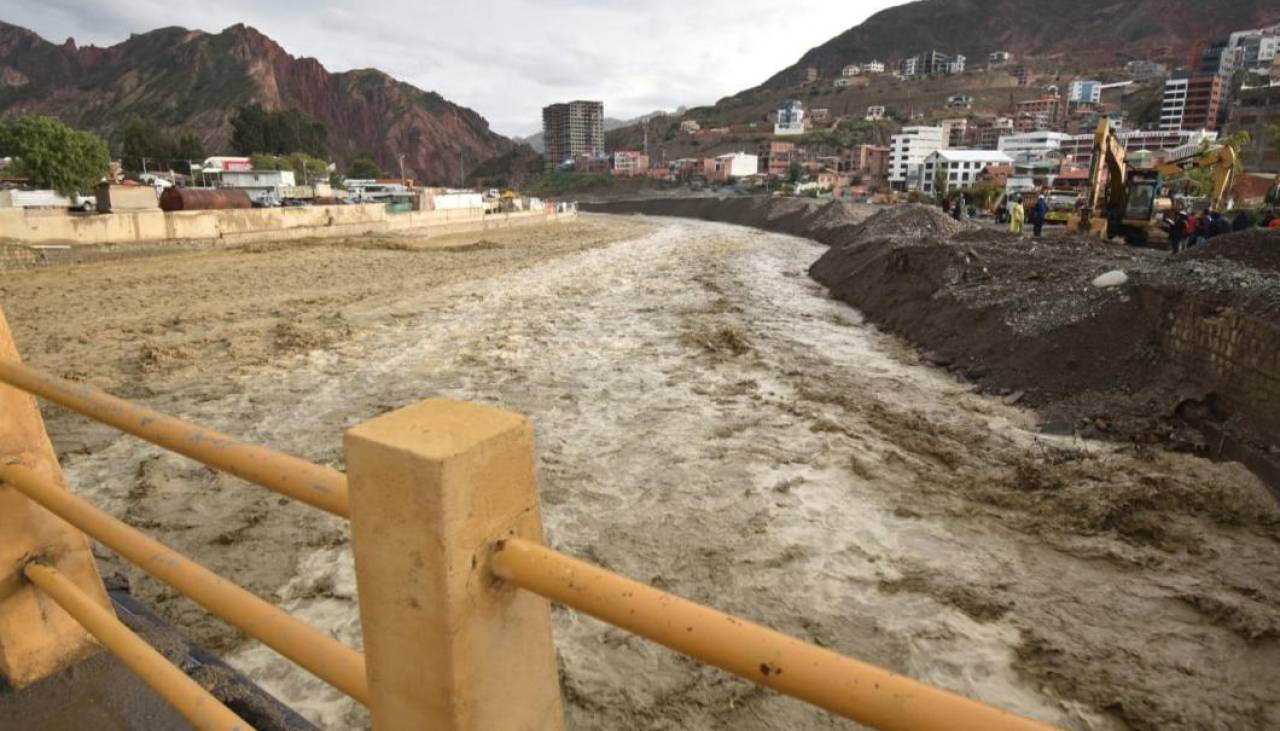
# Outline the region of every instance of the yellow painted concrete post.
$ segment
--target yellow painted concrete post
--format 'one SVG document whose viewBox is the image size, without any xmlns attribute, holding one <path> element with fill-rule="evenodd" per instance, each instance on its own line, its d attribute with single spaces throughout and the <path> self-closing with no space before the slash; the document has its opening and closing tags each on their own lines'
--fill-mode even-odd
<svg viewBox="0 0 1280 731">
<path fill-rule="evenodd" d="M 0 484 L 0 672 L 14 687 L 22 688 L 59 670 L 96 648 L 96 642 L 73 618 L 61 610 L 51 599 L 27 582 L 23 574 L 24 565 L 30 557 L 42 557 L 103 608 L 111 606 L 84 533 L 57 518 L 10 486 Z M 63 476 L 34 397 L 0 382 L 0 461 L 25 465 L 56 484 L 64 486 Z M 18 352 L 2 311 L 0 311 L 0 360 L 18 360 Z"/>
<path fill-rule="evenodd" d="M 541 543 L 542 531 L 531 423 L 521 415 L 482 405 L 429 399 L 357 426 L 345 435 L 352 532 L 373 723 L 377 730 L 438 729 L 445 731 L 559 731 L 564 725 L 547 600 L 494 579 L 488 563 L 494 542 L 510 535 Z"/>
</svg>

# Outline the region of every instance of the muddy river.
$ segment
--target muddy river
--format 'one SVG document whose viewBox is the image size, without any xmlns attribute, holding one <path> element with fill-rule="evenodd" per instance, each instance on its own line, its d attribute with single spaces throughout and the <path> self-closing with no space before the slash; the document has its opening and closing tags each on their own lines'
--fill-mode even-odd
<svg viewBox="0 0 1280 731">
<path fill-rule="evenodd" d="M 378 298 L 354 297 L 308 305 L 308 282 L 291 282 L 297 312 L 282 321 L 341 322 L 341 333 L 243 364 L 219 344 L 219 328 L 237 328 L 234 317 L 196 328 L 211 353 L 170 374 L 159 370 L 104 378 L 150 404 L 237 435 L 340 467 L 342 429 L 421 398 L 441 396 L 482 401 L 529 414 L 536 427 L 547 539 L 560 550 L 837 650 L 1068 728 L 1280 728 L 1280 540 L 1275 506 L 1257 481 L 1241 468 L 1178 454 L 1043 435 L 1036 415 L 974 390 L 868 324 L 806 277 L 821 248 L 806 240 L 699 221 L 586 217 L 582 225 L 613 233 L 534 261 L 492 266 L 422 286 L 400 280 Z M 143 445 L 52 414 L 51 431 L 76 491 L 355 646 L 360 642 L 350 550 L 341 522 Z M 553 614 L 569 724 L 574 729 L 811 729 L 853 726 L 558 607 Z M 367 724 L 363 711 L 321 683 L 123 566 L 139 595 L 310 718 L 332 730 Z M 177 288 L 147 302 L 156 326 L 202 305 Z M 1139 531 L 1123 519 L 1137 498 L 1164 517 Z M 182 259 L 149 262 L 161 293 Z M 53 308 L 61 286 L 50 271 L 33 276 Z M 505 239 L 443 256 L 484 257 L 484 248 L 518 245 L 519 233 Z M 332 253 L 323 247 L 267 254 L 302 262 Z M 256 283 L 265 298 L 278 294 L 270 277 Z M 377 256 L 423 256 L 390 248 Z M 57 355 L 37 349 L 36 365 Z M 38 325 L 18 334 L 38 341 Z M 342 259 L 359 276 L 359 259 Z"/>
</svg>

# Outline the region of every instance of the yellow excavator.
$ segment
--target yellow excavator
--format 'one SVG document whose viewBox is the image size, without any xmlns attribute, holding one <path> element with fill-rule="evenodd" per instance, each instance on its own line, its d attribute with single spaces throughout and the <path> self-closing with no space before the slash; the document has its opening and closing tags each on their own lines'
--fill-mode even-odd
<svg viewBox="0 0 1280 731">
<path fill-rule="evenodd" d="M 1212 188 L 1209 194 L 1209 206 L 1221 210 L 1227 199 L 1236 170 L 1237 154 L 1229 145 L 1220 145 L 1146 169 L 1128 166 L 1125 149 L 1109 120 L 1104 118 L 1099 123 L 1095 136 L 1088 193 L 1079 216 L 1068 221 L 1068 228 L 1082 230 L 1104 239 L 1121 237 L 1129 244 L 1144 245 L 1167 235 L 1158 223 L 1158 215 L 1173 208 L 1173 201 L 1160 195 L 1166 179 L 1181 176 L 1191 169 L 1206 168 L 1213 170 Z"/>
</svg>

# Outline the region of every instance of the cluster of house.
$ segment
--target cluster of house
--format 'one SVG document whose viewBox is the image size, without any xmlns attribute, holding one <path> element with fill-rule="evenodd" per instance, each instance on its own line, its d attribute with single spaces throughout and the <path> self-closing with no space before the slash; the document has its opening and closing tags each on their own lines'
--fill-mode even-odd
<svg viewBox="0 0 1280 731">
<path fill-rule="evenodd" d="M 854 172 L 870 188 L 931 193 L 984 183 L 1027 189 L 1044 186 L 1067 188 L 1087 183 L 1094 133 L 1100 119 L 1110 120 L 1131 155 L 1151 157 L 1152 162 L 1185 156 L 1227 131 L 1247 130 L 1253 145 L 1243 153 L 1246 166 L 1253 170 L 1280 170 L 1280 161 L 1269 141 L 1269 128 L 1280 122 L 1280 27 L 1237 31 L 1219 42 L 1196 44 L 1180 69 L 1154 60 L 1133 60 L 1123 67 L 1128 79 L 1108 83 L 1092 78 L 1076 78 L 1064 90 L 1051 83 L 1037 96 L 1017 102 L 1000 115 L 969 115 L 902 129 L 887 148 L 864 146 L 849 153 L 839 172 Z M 1129 128 L 1120 101 L 1139 84 L 1164 79 L 1159 123 L 1148 129 Z M 963 71 L 965 58 L 931 51 L 898 63 L 898 77 L 949 75 Z M 803 134 L 813 121 L 813 110 L 806 116 L 802 102 L 790 98 L 776 112 L 775 135 Z M 878 62 L 846 65 L 836 86 L 850 86 L 868 73 L 883 73 L 885 65 Z M 969 95 L 956 94 L 946 100 L 947 110 L 970 110 L 975 102 Z M 989 55 L 988 67 L 1006 66 L 1012 61 L 1007 51 Z M 1229 98 L 1233 74 L 1246 72 L 1245 86 Z M 886 107 L 872 104 L 863 117 L 868 120 L 883 119 Z M 1168 50 L 1157 56 L 1166 60 L 1173 52 Z"/>
</svg>

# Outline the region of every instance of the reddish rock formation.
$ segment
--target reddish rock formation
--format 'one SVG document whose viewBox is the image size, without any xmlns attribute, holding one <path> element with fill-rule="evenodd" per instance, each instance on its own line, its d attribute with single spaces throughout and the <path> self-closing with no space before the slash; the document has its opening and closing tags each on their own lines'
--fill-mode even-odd
<svg viewBox="0 0 1280 731">
<path fill-rule="evenodd" d="M 469 172 L 487 160 L 512 150 L 514 143 L 490 130 L 487 121 L 474 111 L 370 68 L 330 74 L 315 58 L 293 58 L 274 41 L 251 27 L 237 24 L 217 34 L 168 27 L 141 34 L 108 48 L 77 47 L 72 38 L 57 46 L 22 28 L 0 22 L 0 117 L 29 112 L 46 113 L 114 140 L 132 114 L 139 114 L 172 131 L 192 131 L 200 135 L 209 151 L 230 152 L 231 120 L 239 106 L 255 102 L 270 110 L 296 108 L 327 126 L 331 156 L 341 164 L 360 153 L 369 151 L 386 170 L 398 170 L 398 155 L 403 154 L 406 172 L 424 182 L 459 183 L 463 166 Z"/>
</svg>

